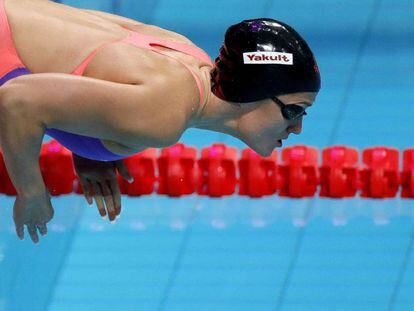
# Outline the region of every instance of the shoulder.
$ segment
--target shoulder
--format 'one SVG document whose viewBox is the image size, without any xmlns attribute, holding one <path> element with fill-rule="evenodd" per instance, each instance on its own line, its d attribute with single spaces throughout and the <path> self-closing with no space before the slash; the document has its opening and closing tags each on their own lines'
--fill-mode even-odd
<svg viewBox="0 0 414 311">
<path fill-rule="evenodd" d="M 198 88 L 194 78 L 188 69 L 179 62 L 173 58 L 155 53 L 149 50 L 141 50 L 127 46 L 115 46 L 104 50 L 92 61 L 85 72 L 84 76 L 101 80 L 140 86 L 145 86 L 144 91 L 151 100 L 147 104 L 159 110 L 158 116 L 164 113 L 168 113 L 170 118 L 177 115 L 181 119 L 180 114 L 184 114 L 184 119 L 193 106 L 197 104 L 199 100 Z M 197 70 L 196 66 L 192 66 L 196 74 L 201 78 Z M 116 64 L 110 62 L 116 59 Z"/>
<path fill-rule="evenodd" d="M 146 103 L 152 112 L 153 118 L 151 122 L 155 129 L 157 139 L 158 147 L 163 147 L 176 143 L 187 128 L 188 121 L 190 120 L 192 113 L 198 99 L 198 95 L 190 83 L 190 78 L 186 75 L 182 75 L 178 76 L 170 72 L 164 72 L 146 79 L 144 83 L 148 92 L 148 100 Z M 136 104 L 143 104 L 138 102 Z"/>
</svg>

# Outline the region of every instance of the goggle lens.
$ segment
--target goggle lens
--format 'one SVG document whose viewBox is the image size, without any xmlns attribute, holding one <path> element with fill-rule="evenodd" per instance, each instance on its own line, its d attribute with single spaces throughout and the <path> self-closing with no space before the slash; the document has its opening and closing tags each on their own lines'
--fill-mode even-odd
<svg viewBox="0 0 414 311">
<path fill-rule="evenodd" d="M 305 108 L 301 106 L 293 104 L 289 105 L 285 105 L 282 109 L 282 113 L 285 118 L 289 120 L 293 120 L 298 119 L 304 115 L 306 115 Z"/>
<path fill-rule="evenodd" d="M 307 114 L 305 110 L 306 108 L 297 104 L 293 104 L 287 105 L 285 104 L 280 100 L 276 97 L 272 98 L 281 108 L 282 114 L 285 119 L 290 120 L 295 120 Z"/>
</svg>

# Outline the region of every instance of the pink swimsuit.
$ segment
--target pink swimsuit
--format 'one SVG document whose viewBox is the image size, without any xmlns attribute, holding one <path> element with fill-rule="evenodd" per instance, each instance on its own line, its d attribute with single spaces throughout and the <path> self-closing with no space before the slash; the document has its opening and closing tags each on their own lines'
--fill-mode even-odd
<svg viewBox="0 0 414 311">
<path fill-rule="evenodd" d="M 163 51 L 156 48 L 156 46 L 160 46 L 179 51 L 186 54 L 191 55 L 213 66 L 211 59 L 205 52 L 197 47 L 182 43 L 170 41 L 155 37 L 138 33 L 129 30 L 129 34 L 126 38 L 113 42 L 106 43 L 93 52 L 74 70 L 72 74 L 81 76 L 95 55 L 106 47 L 115 44 L 125 43 L 134 45 L 141 48 L 149 49 L 153 51 L 173 58 L 182 63 L 191 73 L 195 79 L 199 90 L 200 98 L 200 102 L 203 102 L 204 96 L 202 86 L 200 79 L 189 66 L 172 56 L 167 54 Z M 104 161 L 115 161 L 128 156 L 116 154 L 108 150 L 102 143 L 100 139 L 92 137 L 74 134 L 51 128 L 47 128 L 46 134 L 54 138 L 67 148 L 76 154 L 83 157 L 95 160 Z M 0 86 L 9 80 L 18 76 L 31 73 L 25 66 L 20 59 L 13 43 L 7 17 L 4 6 L 4 0 L 0 0 Z"/>
</svg>

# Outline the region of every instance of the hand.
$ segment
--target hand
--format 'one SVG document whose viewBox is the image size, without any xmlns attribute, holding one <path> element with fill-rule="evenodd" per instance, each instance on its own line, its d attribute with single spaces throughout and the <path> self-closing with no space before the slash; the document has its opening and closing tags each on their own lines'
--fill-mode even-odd
<svg viewBox="0 0 414 311">
<path fill-rule="evenodd" d="M 106 162 L 90 160 L 73 154 L 73 158 L 75 169 L 84 192 L 88 204 L 93 204 L 92 196 L 94 197 L 100 214 L 103 219 L 108 213 L 110 222 L 112 221 L 121 213 L 121 196 L 117 176 L 115 169 L 117 169 L 121 176 L 128 181 L 132 181 L 133 179 L 123 161 L 124 160 Z M 106 209 L 105 209 L 103 201 L 105 201 Z"/>
<path fill-rule="evenodd" d="M 31 238 L 34 243 L 38 243 L 39 241 L 37 230 L 43 235 L 47 235 L 47 229 L 46 224 L 54 217 L 54 210 L 52 206 L 49 191 L 46 189 L 43 193 L 29 198 L 25 198 L 18 195 L 15 201 L 13 211 L 13 218 L 15 223 L 17 236 L 22 240 L 24 239 L 24 225 L 26 225 Z"/>
</svg>

